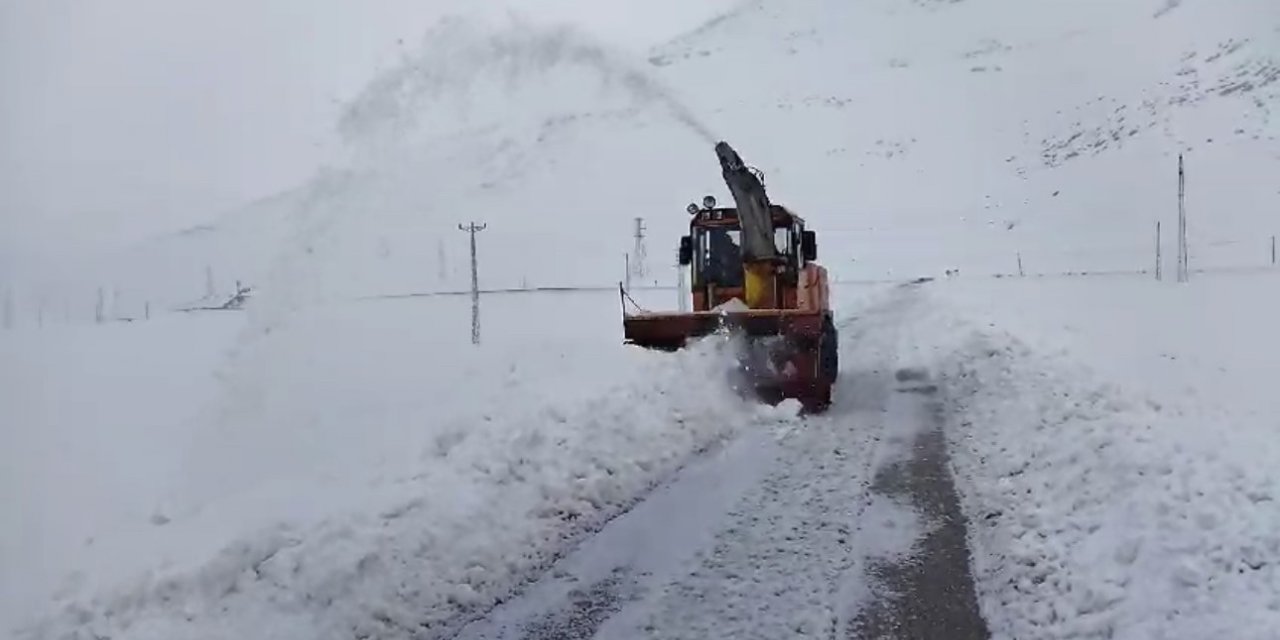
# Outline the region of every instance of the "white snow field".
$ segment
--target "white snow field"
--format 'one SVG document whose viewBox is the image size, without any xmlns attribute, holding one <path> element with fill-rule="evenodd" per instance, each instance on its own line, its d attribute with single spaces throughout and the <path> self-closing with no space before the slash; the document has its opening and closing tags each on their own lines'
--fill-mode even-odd
<svg viewBox="0 0 1280 640">
<path fill-rule="evenodd" d="M 838 286 L 845 354 L 890 350 L 931 370 L 944 414 L 982 612 L 995 638 L 1269 638 L 1280 625 L 1280 539 L 1275 516 L 1277 400 L 1272 388 L 1280 361 L 1267 245 L 1280 209 L 1280 6 L 1272 0 L 958 0 L 754 0 L 636 58 L 575 30 L 504 20 L 449 19 L 428 27 L 420 49 L 372 80 L 336 123 L 351 157 L 300 186 L 180 233 L 157 236 L 69 275 L 51 271 L 14 284 L 16 315 L 0 336 L 0 629 L 24 639 L 400 638 L 448 636 L 695 459 L 758 433 L 791 433 L 817 423 L 743 401 L 724 385 L 725 355 L 713 344 L 681 354 L 643 353 L 621 347 L 617 291 L 634 216 L 647 220 L 650 280 L 668 283 L 685 204 L 707 193 L 725 196 L 710 145 L 722 136 L 763 169 L 773 199 L 795 207 L 819 234 L 819 258 L 842 280 L 898 280 L 960 268 L 962 276 L 899 289 Z M 480 346 L 471 345 L 467 296 L 379 297 L 467 287 L 464 221 L 488 223 L 479 237 L 483 287 L 590 286 L 600 290 L 485 295 Z M 1201 272 L 1186 286 L 1172 283 L 1177 155 L 1187 157 L 1190 262 Z M 210 269 L 218 298 L 239 278 L 256 290 L 245 312 L 176 313 L 203 296 Z M 109 315 L 136 321 L 87 324 L 97 288 L 110 291 Z M 1165 283 L 1150 278 L 1157 220 L 1164 223 Z M 748 485 L 740 495 L 785 519 L 796 512 Z M 876 430 L 840 422 L 851 448 L 870 447 Z M 673 291 L 638 292 L 646 307 L 676 307 Z M 1034 277 L 1085 270 L 1130 276 Z M 856 382 L 864 363 L 843 359 L 843 373 Z M 829 474 L 810 483 L 842 490 Z M 865 584 L 847 581 L 851 602 Z"/>
</svg>

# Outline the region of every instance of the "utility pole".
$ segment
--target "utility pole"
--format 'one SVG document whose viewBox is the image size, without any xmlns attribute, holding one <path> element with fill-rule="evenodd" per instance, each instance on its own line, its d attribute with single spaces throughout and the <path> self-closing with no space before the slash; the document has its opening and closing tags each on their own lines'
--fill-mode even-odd
<svg viewBox="0 0 1280 640">
<path fill-rule="evenodd" d="M 205 298 L 210 300 L 216 297 L 216 289 L 214 279 L 213 267 L 207 264 L 206 269 Z"/>
<path fill-rule="evenodd" d="M 629 291 L 631 288 L 631 278 L 632 274 L 630 254 L 624 254 L 625 269 L 624 274 L 624 289 Z"/>
<path fill-rule="evenodd" d="M 1156 221 L 1156 235 L 1155 258 L 1155 278 L 1158 282 L 1162 280 L 1162 254 L 1161 231 L 1161 221 Z"/>
<path fill-rule="evenodd" d="M 1189 281 L 1189 267 L 1187 240 L 1187 225 L 1185 205 L 1185 177 L 1183 156 L 1179 154 L 1178 180 L 1178 259 L 1177 282 L 1184 283 Z"/>
<path fill-rule="evenodd" d="M 439 238 L 438 243 L 438 280 L 442 285 L 447 279 L 447 264 L 444 240 Z"/>
<path fill-rule="evenodd" d="M 476 234 L 486 229 L 488 224 L 479 224 L 472 222 L 467 225 L 458 224 L 459 229 L 469 233 L 470 239 L 471 292 L 472 302 L 472 343 L 476 345 L 480 344 L 480 297 L 478 281 L 477 247 L 476 240 Z"/>
<path fill-rule="evenodd" d="M 645 246 L 645 232 L 644 221 L 642 217 L 637 217 L 633 219 L 635 224 L 634 233 L 634 246 L 633 253 L 634 261 L 632 265 L 634 269 L 634 275 L 639 281 L 644 282 L 646 275 L 646 263 L 647 250 Z"/>
<path fill-rule="evenodd" d="M 677 284 L 678 310 L 685 313 L 688 309 L 688 300 L 686 292 L 685 267 L 678 264 L 676 265 L 677 275 Z"/>
<path fill-rule="evenodd" d="M 1276 236 L 1272 234 L 1271 239 L 1271 263 L 1274 267 L 1277 263 L 1277 255 Z"/>
<path fill-rule="evenodd" d="M 1017 260 L 1019 275 L 1019 277 L 1025 277 L 1025 270 L 1024 272 L 1022 257 L 1020 252 L 1017 252 Z"/>
</svg>

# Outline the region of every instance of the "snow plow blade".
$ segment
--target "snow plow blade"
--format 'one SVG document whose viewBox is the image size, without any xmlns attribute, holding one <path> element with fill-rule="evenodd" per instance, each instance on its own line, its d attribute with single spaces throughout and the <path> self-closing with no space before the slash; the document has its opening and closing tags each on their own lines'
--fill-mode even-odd
<svg viewBox="0 0 1280 640">
<path fill-rule="evenodd" d="M 673 351 L 684 347 L 689 341 L 720 331 L 736 332 L 749 336 L 771 336 L 784 335 L 817 340 L 822 334 L 823 316 L 820 312 L 788 310 L 753 310 L 722 313 L 715 311 L 680 313 L 647 313 L 625 316 L 624 321 L 625 342 L 648 348 Z"/>
<path fill-rule="evenodd" d="M 726 312 L 711 311 L 682 313 L 645 313 L 623 316 L 625 343 L 656 350 L 673 351 L 681 349 L 696 339 L 717 333 L 743 338 L 733 385 L 740 390 L 753 391 L 759 400 L 772 404 L 788 399 L 799 400 L 807 412 L 825 411 L 831 403 L 831 392 L 838 368 L 835 330 L 828 312 L 821 311 L 769 309 Z"/>
</svg>

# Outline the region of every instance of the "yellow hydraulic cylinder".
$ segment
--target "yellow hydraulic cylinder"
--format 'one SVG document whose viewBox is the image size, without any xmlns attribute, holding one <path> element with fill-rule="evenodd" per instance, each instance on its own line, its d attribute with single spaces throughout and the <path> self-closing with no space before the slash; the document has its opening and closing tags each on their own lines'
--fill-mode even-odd
<svg viewBox="0 0 1280 640">
<path fill-rule="evenodd" d="M 775 275 L 772 263 L 750 263 L 744 264 L 744 273 L 745 303 L 749 309 L 769 309 L 776 308 L 775 293 Z"/>
</svg>

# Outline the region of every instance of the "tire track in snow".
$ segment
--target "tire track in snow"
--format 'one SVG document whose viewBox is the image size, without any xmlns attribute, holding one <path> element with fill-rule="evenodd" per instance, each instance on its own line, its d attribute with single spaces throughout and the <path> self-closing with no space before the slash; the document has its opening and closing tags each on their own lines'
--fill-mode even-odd
<svg viewBox="0 0 1280 640">
<path fill-rule="evenodd" d="M 863 579 L 871 558 L 893 554 L 909 543 L 918 524 L 910 511 L 870 493 L 874 472 L 906 439 L 895 432 L 911 426 L 891 423 L 886 414 L 898 327 L 896 299 L 860 319 L 842 322 L 852 338 L 842 341 L 842 361 L 847 363 L 837 394 L 840 404 L 828 415 L 807 420 L 779 441 L 779 453 L 771 472 L 739 501 L 709 546 L 698 551 L 689 570 L 625 612 L 603 624 L 595 638 L 695 638 L 718 637 L 753 638 L 836 637 L 868 593 Z"/>
<path fill-rule="evenodd" d="M 954 640 L 984 639 L 991 636 L 979 610 L 967 543 L 967 526 L 949 468 L 950 460 L 945 436 L 943 406 L 932 398 L 939 388 L 930 382 L 926 370 L 898 369 L 899 393 L 920 394 L 929 399 L 923 402 L 913 399 L 909 402 L 927 428 L 917 435 L 909 458 L 881 469 L 872 488 L 879 493 L 910 501 L 929 520 L 927 532 L 918 543 L 918 553 L 906 561 L 880 563 L 871 570 L 886 593 L 859 615 L 850 638 L 948 638 Z"/>
</svg>

